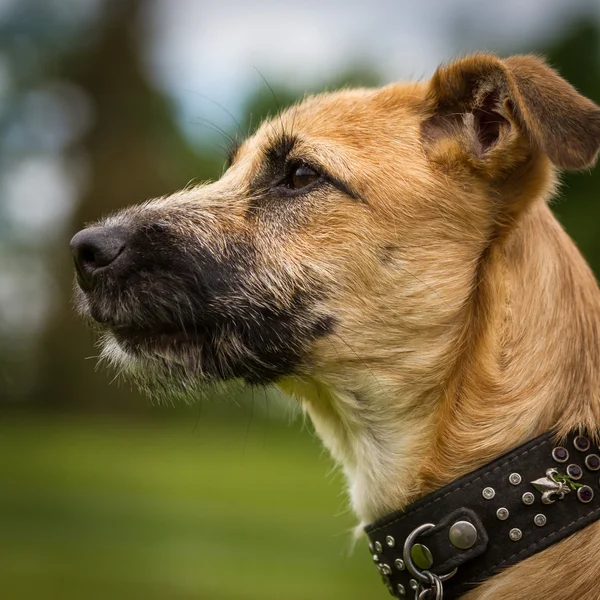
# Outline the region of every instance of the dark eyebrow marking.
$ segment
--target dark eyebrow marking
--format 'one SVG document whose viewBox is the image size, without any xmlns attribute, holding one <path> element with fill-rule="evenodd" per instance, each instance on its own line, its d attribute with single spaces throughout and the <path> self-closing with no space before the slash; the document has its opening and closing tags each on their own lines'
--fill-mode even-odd
<svg viewBox="0 0 600 600">
<path fill-rule="evenodd" d="M 271 168 L 283 168 L 288 156 L 292 151 L 296 143 L 298 138 L 285 133 L 283 133 L 272 141 L 270 146 L 263 150 L 264 155 L 267 162 Z M 320 174 L 335 187 L 353 199 L 367 204 L 360 194 L 349 185 L 338 178 L 330 174 L 326 168 L 310 158 L 304 159 L 298 156 L 297 160 L 303 162 Z"/>
<path fill-rule="evenodd" d="M 292 150 L 297 141 L 297 137 L 284 133 L 274 139 L 269 146 L 264 151 L 265 158 L 270 164 L 275 165 L 282 164 Z"/>
<path fill-rule="evenodd" d="M 274 139 L 268 147 L 262 151 L 268 163 L 272 165 L 276 165 L 284 162 L 287 156 L 293 148 L 296 142 L 296 137 L 283 133 Z M 234 162 L 241 147 L 245 140 L 237 137 L 229 142 L 226 149 L 226 168 L 230 167 Z"/>
</svg>

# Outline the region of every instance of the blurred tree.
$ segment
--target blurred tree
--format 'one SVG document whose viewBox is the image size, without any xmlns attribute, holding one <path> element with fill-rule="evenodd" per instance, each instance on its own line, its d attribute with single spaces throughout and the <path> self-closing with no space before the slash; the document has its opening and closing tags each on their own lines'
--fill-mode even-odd
<svg viewBox="0 0 600 600">
<path fill-rule="evenodd" d="M 87 133 L 66 151 L 71 155 L 85 160 L 88 176 L 87 189 L 73 214 L 69 231 L 73 233 L 89 222 L 115 209 L 176 190 L 195 178 L 201 179 L 214 178 L 220 171 L 222 160 L 215 152 L 195 153 L 185 142 L 175 122 L 173 106 L 150 85 L 142 68 L 140 41 L 136 26 L 142 0 L 110 0 L 101 5 L 102 13 L 83 44 L 75 44 L 40 75 L 49 80 L 57 79 L 74 85 L 84 93 L 92 107 L 93 122 Z M 146 405 L 127 387 L 110 386 L 107 373 L 95 373 L 95 361 L 84 359 L 95 354 L 92 343 L 93 337 L 74 315 L 70 301 L 73 274 L 67 239 L 59 239 L 54 247 L 45 248 L 46 255 L 53 257 L 50 267 L 57 291 L 56 308 L 48 317 L 38 352 L 37 378 L 29 400 L 35 405 L 46 408 L 101 408 L 105 410 L 125 410 L 134 404 L 138 409 Z M 10 385 L 4 399 L 10 400 Z M 19 26 L 26 29 L 27 23 L 20 22 Z M 20 376 L 28 376 L 24 368 Z"/>
</svg>

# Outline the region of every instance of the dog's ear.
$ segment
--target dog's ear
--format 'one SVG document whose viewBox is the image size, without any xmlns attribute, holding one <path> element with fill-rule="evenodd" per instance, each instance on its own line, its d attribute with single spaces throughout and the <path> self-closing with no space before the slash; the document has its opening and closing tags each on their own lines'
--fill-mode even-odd
<svg viewBox="0 0 600 600">
<path fill-rule="evenodd" d="M 438 69 L 431 80 L 426 103 L 427 114 L 422 130 L 424 140 L 431 142 L 450 137 L 458 139 L 462 148 L 475 162 L 496 173 L 521 162 L 533 150 L 543 151 L 556 166 L 567 169 L 581 169 L 594 164 L 600 145 L 600 107 L 582 95 L 556 72 L 535 56 L 516 56 L 503 60 L 491 55 L 474 55 Z"/>
</svg>

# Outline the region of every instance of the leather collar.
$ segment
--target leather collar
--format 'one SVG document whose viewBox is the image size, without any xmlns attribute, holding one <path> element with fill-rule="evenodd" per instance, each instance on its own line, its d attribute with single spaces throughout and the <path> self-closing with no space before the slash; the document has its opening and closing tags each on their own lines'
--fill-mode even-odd
<svg viewBox="0 0 600 600">
<path fill-rule="evenodd" d="M 397 598 L 441 599 L 456 598 L 494 574 L 531 556 L 600 518 L 600 451 L 593 443 L 593 437 L 574 433 L 555 443 L 557 436 L 552 432 L 548 432 L 471 473 L 420 499 L 402 510 L 382 518 L 365 528 L 373 560 L 391 594 Z"/>
</svg>

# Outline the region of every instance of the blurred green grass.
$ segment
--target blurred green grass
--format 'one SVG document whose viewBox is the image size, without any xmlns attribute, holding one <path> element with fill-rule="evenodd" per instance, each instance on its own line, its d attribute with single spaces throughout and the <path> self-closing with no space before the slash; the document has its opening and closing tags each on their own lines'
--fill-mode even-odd
<svg viewBox="0 0 600 600">
<path fill-rule="evenodd" d="M 308 432 L 300 430 L 300 425 L 257 424 L 247 436 L 246 422 L 227 423 L 207 417 L 194 429 L 194 419 L 118 423 L 87 419 L 4 419 L 0 426 L 0 577 L 4 599 L 106 599 L 307 600 L 383 598 L 386 593 L 369 559 L 364 539 L 349 556 L 354 518 L 347 510 L 340 476 L 331 474 L 331 462 Z"/>
</svg>

